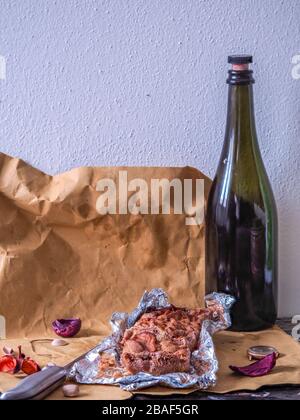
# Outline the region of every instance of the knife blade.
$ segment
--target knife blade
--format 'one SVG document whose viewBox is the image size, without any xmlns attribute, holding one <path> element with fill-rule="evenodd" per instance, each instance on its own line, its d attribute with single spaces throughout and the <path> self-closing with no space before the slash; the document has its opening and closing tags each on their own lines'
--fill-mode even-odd
<svg viewBox="0 0 300 420">
<path fill-rule="evenodd" d="M 74 364 L 85 357 L 91 352 L 97 349 L 98 345 L 92 349 L 77 358 L 63 367 L 55 366 L 51 366 L 41 371 L 29 376 L 22 380 L 20 382 L 17 386 L 1 394 L 0 400 L 40 400 L 44 398 L 64 383 L 70 370 Z"/>
</svg>

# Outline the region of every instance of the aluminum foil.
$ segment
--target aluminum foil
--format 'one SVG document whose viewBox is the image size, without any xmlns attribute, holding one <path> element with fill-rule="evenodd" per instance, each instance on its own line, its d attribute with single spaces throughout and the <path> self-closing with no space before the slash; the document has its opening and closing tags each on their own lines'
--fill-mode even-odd
<svg viewBox="0 0 300 420">
<path fill-rule="evenodd" d="M 105 353 L 113 357 L 118 361 L 121 359 L 118 351 L 118 345 L 126 329 L 131 328 L 142 315 L 149 310 L 163 309 L 171 306 L 168 300 L 166 293 L 161 289 L 154 289 L 149 292 L 145 292 L 137 308 L 131 313 L 114 313 L 111 320 L 112 334 L 106 338 L 94 349 L 83 358 L 74 364 L 69 373 L 69 378 L 83 384 L 103 384 L 118 385 L 123 389 L 129 391 L 133 391 L 159 385 L 179 389 L 194 387 L 201 389 L 206 389 L 216 384 L 216 374 L 218 370 L 218 363 L 212 338 L 213 334 L 218 331 L 227 329 L 231 326 L 230 313 L 230 309 L 234 302 L 234 298 L 228 295 L 215 293 L 206 297 L 207 306 L 213 302 L 220 305 L 221 316 L 217 317 L 216 321 L 206 320 L 203 323 L 198 348 L 192 353 L 191 362 L 191 367 L 189 373 L 173 373 L 156 376 L 147 373 L 129 374 L 120 366 L 116 375 L 99 376 L 99 371 L 98 367 L 101 354 Z M 201 361 L 201 363 L 205 368 L 201 375 L 197 374 L 192 364 Z"/>
</svg>

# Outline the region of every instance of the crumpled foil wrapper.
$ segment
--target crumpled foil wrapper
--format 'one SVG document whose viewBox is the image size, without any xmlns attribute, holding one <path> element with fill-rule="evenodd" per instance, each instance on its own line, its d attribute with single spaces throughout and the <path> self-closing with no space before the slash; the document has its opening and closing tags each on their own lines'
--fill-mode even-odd
<svg viewBox="0 0 300 420">
<path fill-rule="evenodd" d="M 83 384 L 103 384 L 118 385 L 123 389 L 129 391 L 133 391 L 159 385 L 179 389 L 194 387 L 201 389 L 206 389 L 216 384 L 216 374 L 218 370 L 218 363 L 212 338 L 213 334 L 218 331 L 227 329 L 231 326 L 230 309 L 235 301 L 234 297 L 224 294 L 214 293 L 206 297 L 206 304 L 208 305 L 213 302 L 219 304 L 222 309 L 222 316 L 215 321 L 207 320 L 203 322 L 198 348 L 192 353 L 190 373 L 172 373 L 156 376 L 147 373 L 129 374 L 120 366 L 118 375 L 103 377 L 99 377 L 99 368 L 100 354 L 106 353 L 112 356 L 117 360 L 121 360 L 118 350 L 118 345 L 126 329 L 131 328 L 141 316 L 143 314 L 150 310 L 162 309 L 172 306 L 169 302 L 166 293 L 161 289 L 154 289 L 149 292 L 145 292 L 137 308 L 131 313 L 114 313 L 110 322 L 112 327 L 112 335 L 106 338 L 95 348 L 88 353 L 85 357 L 74 364 L 69 373 L 69 378 Z M 193 362 L 200 361 L 205 368 L 202 375 L 197 374 L 193 366 Z"/>
</svg>

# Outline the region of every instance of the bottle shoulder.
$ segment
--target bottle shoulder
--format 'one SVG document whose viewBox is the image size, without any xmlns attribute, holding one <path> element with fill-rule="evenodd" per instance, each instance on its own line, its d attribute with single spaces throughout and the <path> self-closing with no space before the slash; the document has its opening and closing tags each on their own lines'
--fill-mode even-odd
<svg viewBox="0 0 300 420">
<path fill-rule="evenodd" d="M 250 206 L 253 208 L 255 213 L 264 214 L 267 218 L 272 217 L 274 221 L 277 221 L 277 210 L 273 191 L 265 169 L 262 167 L 254 173 L 246 172 L 240 173 L 237 168 L 227 162 L 223 163 L 221 162 L 219 166 L 210 191 L 207 208 L 208 213 L 222 215 L 225 213 L 232 213 Z"/>
</svg>

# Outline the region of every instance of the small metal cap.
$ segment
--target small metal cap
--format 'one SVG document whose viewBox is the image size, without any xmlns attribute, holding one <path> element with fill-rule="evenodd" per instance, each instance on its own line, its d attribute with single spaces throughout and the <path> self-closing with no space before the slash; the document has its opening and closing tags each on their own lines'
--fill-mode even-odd
<svg viewBox="0 0 300 420">
<path fill-rule="evenodd" d="M 253 62 L 253 57 L 250 55 L 246 55 L 243 54 L 239 55 L 232 55 L 228 56 L 228 63 L 233 64 L 249 64 Z"/>
<path fill-rule="evenodd" d="M 250 361 L 253 360 L 260 360 L 269 355 L 275 353 L 277 358 L 279 358 L 280 354 L 278 350 L 274 347 L 270 346 L 253 346 L 248 349 L 247 354 Z"/>
</svg>

